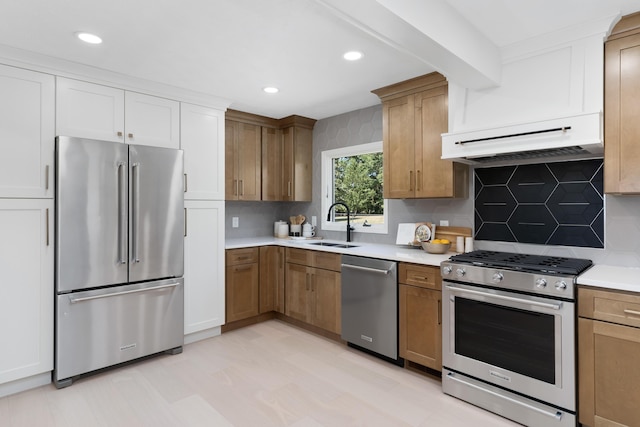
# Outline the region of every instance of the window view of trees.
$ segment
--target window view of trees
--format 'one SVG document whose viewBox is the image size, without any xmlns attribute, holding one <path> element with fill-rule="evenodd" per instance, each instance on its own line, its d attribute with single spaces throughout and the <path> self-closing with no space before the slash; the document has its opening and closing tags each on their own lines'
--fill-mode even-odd
<svg viewBox="0 0 640 427">
<path fill-rule="evenodd" d="M 379 223 L 383 221 L 384 206 L 383 193 L 383 167 L 382 152 L 333 158 L 334 184 L 334 201 L 341 201 L 349 205 L 352 215 L 352 220 L 363 222 L 366 220 L 369 224 Z M 336 221 L 340 221 L 342 214 L 347 212 L 340 206 L 336 206 Z"/>
</svg>

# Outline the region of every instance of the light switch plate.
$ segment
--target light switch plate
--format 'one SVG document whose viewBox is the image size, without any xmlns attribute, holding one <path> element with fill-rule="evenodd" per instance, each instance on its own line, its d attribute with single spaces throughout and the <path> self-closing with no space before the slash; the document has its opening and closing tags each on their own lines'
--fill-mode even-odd
<svg viewBox="0 0 640 427">
<path fill-rule="evenodd" d="M 438 225 L 443 226 L 449 226 L 449 221 L 447 220 L 440 220 L 440 224 Z"/>
<path fill-rule="evenodd" d="M 238 228 L 239 226 L 239 217 L 232 217 L 232 228 Z"/>
</svg>

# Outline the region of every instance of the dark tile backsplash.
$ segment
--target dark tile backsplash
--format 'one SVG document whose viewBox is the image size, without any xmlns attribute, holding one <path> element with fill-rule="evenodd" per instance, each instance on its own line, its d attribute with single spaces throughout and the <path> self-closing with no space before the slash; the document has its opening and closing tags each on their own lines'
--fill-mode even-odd
<svg viewBox="0 0 640 427">
<path fill-rule="evenodd" d="M 591 160 L 475 169 L 475 240 L 483 240 L 598 248 L 604 248 L 603 160 Z"/>
</svg>

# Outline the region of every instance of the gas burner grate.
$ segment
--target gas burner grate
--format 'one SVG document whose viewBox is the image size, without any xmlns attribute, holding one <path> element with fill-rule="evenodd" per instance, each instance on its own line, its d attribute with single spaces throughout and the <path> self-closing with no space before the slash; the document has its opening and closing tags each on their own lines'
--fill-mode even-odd
<svg viewBox="0 0 640 427">
<path fill-rule="evenodd" d="M 518 270 L 524 270 L 536 272 L 577 275 L 589 268 L 592 264 L 591 260 L 586 259 L 572 258 L 554 256 L 525 254 L 480 250 L 461 254 L 451 257 L 451 261 L 460 262 L 489 267 L 507 268 Z"/>
</svg>

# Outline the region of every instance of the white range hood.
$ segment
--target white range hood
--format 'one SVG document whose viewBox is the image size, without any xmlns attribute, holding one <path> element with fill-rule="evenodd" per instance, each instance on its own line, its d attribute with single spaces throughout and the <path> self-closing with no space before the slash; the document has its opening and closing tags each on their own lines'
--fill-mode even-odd
<svg viewBox="0 0 640 427">
<path fill-rule="evenodd" d="M 446 159 L 478 166 L 492 166 L 562 161 L 603 157 L 602 126 L 602 115 L 596 112 L 503 126 L 491 128 L 442 134 L 442 159 Z"/>
</svg>

